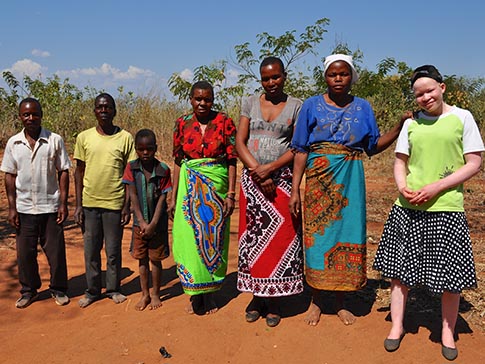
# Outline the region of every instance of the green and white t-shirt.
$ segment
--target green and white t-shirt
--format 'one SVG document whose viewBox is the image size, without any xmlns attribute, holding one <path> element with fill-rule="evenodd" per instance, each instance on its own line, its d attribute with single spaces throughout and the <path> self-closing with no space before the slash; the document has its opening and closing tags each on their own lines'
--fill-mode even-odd
<svg viewBox="0 0 485 364">
<path fill-rule="evenodd" d="M 420 112 L 417 119 L 406 119 L 398 139 L 395 151 L 409 156 L 408 165 L 407 185 L 410 189 L 415 190 L 450 175 L 465 164 L 464 154 L 485 151 L 484 145 L 477 125 L 471 113 L 467 110 L 453 106 L 450 111 L 437 117 L 428 116 Z M 430 211 L 464 211 L 463 202 L 463 185 L 459 185 L 441 193 L 431 200 L 419 206 L 411 205 L 402 195 L 397 199 L 396 204 L 406 208 Z"/>
</svg>

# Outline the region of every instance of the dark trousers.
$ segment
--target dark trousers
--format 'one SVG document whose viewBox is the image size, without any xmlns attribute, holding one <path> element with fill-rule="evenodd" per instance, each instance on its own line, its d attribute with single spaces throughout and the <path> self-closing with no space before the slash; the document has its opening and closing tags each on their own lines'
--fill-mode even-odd
<svg viewBox="0 0 485 364">
<path fill-rule="evenodd" d="M 104 241 L 107 260 L 106 279 L 106 294 L 119 292 L 120 288 L 121 274 L 121 248 L 123 229 L 121 222 L 121 210 L 110 210 L 99 208 L 83 208 L 85 218 L 84 221 L 84 248 L 85 264 L 87 285 L 86 296 L 92 298 L 98 298 L 101 293 L 102 284 L 101 269 L 101 252 Z"/>
<path fill-rule="evenodd" d="M 37 247 L 39 243 L 47 258 L 50 268 L 50 283 L 49 288 L 56 291 L 67 292 L 67 270 L 65 244 L 63 226 L 56 223 L 57 213 L 40 214 L 36 215 L 19 213 L 20 227 L 17 231 L 16 237 L 17 259 L 19 275 L 19 279 L 21 286 L 21 293 L 35 293 L 41 286 L 41 281 L 37 259 Z"/>
</svg>

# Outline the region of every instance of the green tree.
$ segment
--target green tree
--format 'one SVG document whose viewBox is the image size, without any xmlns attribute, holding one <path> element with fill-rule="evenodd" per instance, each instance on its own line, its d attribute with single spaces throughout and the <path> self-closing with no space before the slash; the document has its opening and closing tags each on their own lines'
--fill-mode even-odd
<svg viewBox="0 0 485 364">
<path fill-rule="evenodd" d="M 280 57 L 285 65 L 288 76 L 286 87 L 287 92 L 297 97 L 304 97 L 308 94 L 308 90 L 312 88 L 311 83 L 312 79 L 301 70 L 293 69 L 296 63 L 308 54 L 317 54 L 316 47 L 323 39 L 323 35 L 328 31 L 324 28 L 329 24 L 329 19 L 323 18 L 318 20 L 312 25 L 306 27 L 304 32 L 297 36 L 295 30 L 288 31 L 279 36 L 274 36 L 266 32 L 257 35 L 256 37 L 259 48 L 257 54 L 251 48 L 251 44 L 247 42 L 234 46 L 236 59 L 234 65 L 240 72 L 235 85 L 229 85 L 226 73 L 228 61 L 218 61 L 209 66 L 200 66 L 195 69 L 192 81 L 184 80 L 180 74 L 173 74 L 169 80 L 169 88 L 174 96 L 183 101 L 188 99 L 188 95 L 192 82 L 206 80 L 213 84 L 217 92 L 216 107 L 229 112 L 232 117 L 238 116 L 240 100 L 243 95 L 259 90 L 259 71 L 258 67 L 262 59 L 270 55 Z"/>
</svg>

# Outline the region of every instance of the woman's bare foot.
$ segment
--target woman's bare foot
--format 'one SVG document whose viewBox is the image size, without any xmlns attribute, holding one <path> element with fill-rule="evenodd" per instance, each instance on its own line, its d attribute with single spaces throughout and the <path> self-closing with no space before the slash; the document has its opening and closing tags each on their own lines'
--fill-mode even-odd
<svg viewBox="0 0 485 364">
<path fill-rule="evenodd" d="M 143 295 L 140 300 L 135 306 L 135 309 L 139 311 L 143 311 L 150 303 L 151 299 L 149 295 Z"/>
<path fill-rule="evenodd" d="M 218 310 L 218 308 L 214 299 L 214 297 L 212 293 L 208 293 L 203 295 L 204 297 L 204 304 L 205 314 L 207 315 L 216 313 Z"/>
<path fill-rule="evenodd" d="M 355 316 L 349 311 L 345 309 L 342 308 L 337 311 L 337 314 L 341 321 L 346 325 L 352 325 L 356 320 Z"/>
<path fill-rule="evenodd" d="M 189 314 L 194 314 L 194 311 L 193 306 L 191 301 L 189 301 L 189 302 L 185 308 L 185 311 Z"/>
<path fill-rule="evenodd" d="M 321 310 L 319 306 L 312 302 L 310 306 L 307 311 L 304 321 L 309 325 L 311 326 L 315 326 L 319 323 L 321 312 Z"/>
<path fill-rule="evenodd" d="M 154 310 L 157 309 L 162 306 L 162 303 L 158 294 L 156 295 L 151 295 L 150 298 L 151 298 L 150 305 L 150 310 Z"/>
<path fill-rule="evenodd" d="M 185 311 L 189 314 L 199 313 L 201 309 L 202 309 L 204 304 L 202 295 L 193 295 L 195 296 L 190 296 L 189 302 L 185 309 Z"/>
</svg>

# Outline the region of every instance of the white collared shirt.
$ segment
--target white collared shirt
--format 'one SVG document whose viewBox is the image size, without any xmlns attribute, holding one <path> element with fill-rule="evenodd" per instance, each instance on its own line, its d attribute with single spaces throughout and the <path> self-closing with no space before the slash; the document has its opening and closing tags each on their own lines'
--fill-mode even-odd
<svg viewBox="0 0 485 364">
<path fill-rule="evenodd" d="M 17 212 L 29 214 L 40 214 L 57 212 L 60 200 L 60 194 L 58 180 L 58 172 L 68 170 L 71 166 L 71 162 L 61 136 L 41 127 L 41 133 L 32 150 L 23 130 L 9 139 L 6 146 L 0 170 L 10 174 L 16 175 L 16 202 Z"/>
</svg>

